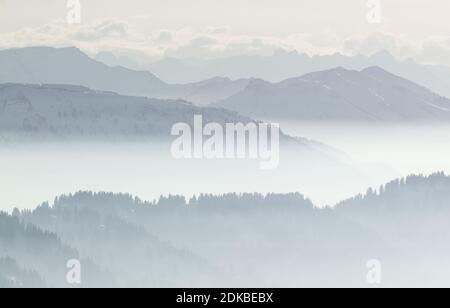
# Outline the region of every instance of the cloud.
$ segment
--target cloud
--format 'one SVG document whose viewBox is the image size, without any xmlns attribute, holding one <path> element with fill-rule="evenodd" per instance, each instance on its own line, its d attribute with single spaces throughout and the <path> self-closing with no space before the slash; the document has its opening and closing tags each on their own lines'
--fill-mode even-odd
<svg viewBox="0 0 450 308">
<path fill-rule="evenodd" d="M 420 62 L 435 63 L 444 63 L 450 67 L 450 37 L 430 37 L 423 42 L 421 46 L 421 50 L 417 58 Z"/>
<path fill-rule="evenodd" d="M 219 32 L 207 32 L 186 37 L 181 41 L 177 40 L 177 43 L 170 46 L 165 50 L 164 55 L 174 57 L 209 58 L 233 56 L 245 54 L 270 55 L 277 49 L 290 47 L 281 40 L 267 37 L 237 36 L 230 35 L 225 32 Z"/>
<path fill-rule="evenodd" d="M 139 33 L 132 22 L 116 19 L 111 19 L 92 23 L 85 23 L 78 25 L 68 25 L 65 20 L 57 20 L 37 28 L 27 28 L 14 32 L 0 33 L 0 49 L 41 45 L 57 47 L 74 46 L 92 54 L 105 50 L 110 51 L 119 56 L 124 55 L 136 58 L 141 62 L 149 61 L 166 56 L 188 58 L 209 58 L 222 57 L 246 54 L 269 55 L 275 51 L 281 49 L 291 50 L 298 49 L 308 52 L 319 52 L 321 48 L 316 48 L 312 42 L 312 37 L 307 34 L 290 35 L 284 38 L 279 38 L 267 36 L 258 36 L 236 35 L 232 34 L 231 28 L 226 26 L 208 27 L 202 31 L 195 32 L 189 28 L 174 30 L 155 30 L 149 33 Z"/>
<path fill-rule="evenodd" d="M 151 45 L 146 36 L 141 34 L 135 30 L 134 26 L 122 20 L 109 19 L 94 23 L 88 24 L 70 25 L 64 20 L 57 20 L 37 28 L 25 28 L 18 31 L 5 33 L 0 33 L 0 48 L 4 49 L 9 48 L 15 48 L 33 46 L 47 46 L 58 47 L 75 46 L 91 54 L 95 54 L 102 50 L 109 50 L 120 53 L 128 53 L 148 59 L 159 56 L 162 52 L 156 47 Z"/>
<path fill-rule="evenodd" d="M 357 54 L 370 55 L 382 50 L 386 50 L 398 58 L 403 59 L 413 59 L 421 63 L 440 64 L 450 66 L 450 37 L 444 36 L 434 36 L 421 40 L 413 40 L 404 35 L 377 32 L 364 35 L 354 36 L 345 40 L 342 49 L 344 53 L 351 54 Z"/>
<path fill-rule="evenodd" d="M 73 40 L 80 41 L 92 41 L 102 40 L 106 38 L 109 39 L 113 38 L 116 39 L 128 40 L 131 36 L 128 28 L 128 24 L 122 21 L 108 20 L 90 27 L 88 26 L 82 26 L 73 33 L 71 37 Z"/>
<path fill-rule="evenodd" d="M 167 30 L 162 30 L 157 33 L 155 38 L 154 40 L 159 43 L 171 43 L 174 38 L 173 33 Z"/>
<path fill-rule="evenodd" d="M 450 37 L 430 37 L 424 40 L 415 41 L 402 34 L 377 32 L 352 36 L 342 39 L 329 29 L 314 34 L 306 33 L 291 34 L 284 37 L 264 36 L 255 36 L 234 34 L 229 26 L 208 27 L 201 31 L 194 31 L 188 28 L 174 30 L 158 29 L 145 33 L 139 32 L 134 23 L 140 18 L 136 17 L 129 20 L 111 19 L 77 25 L 68 25 L 65 20 L 57 20 L 37 28 L 27 28 L 14 32 L 0 33 L 0 49 L 41 45 L 57 47 L 75 46 L 92 55 L 96 54 L 101 51 L 108 51 L 113 53 L 117 56 L 125 56 L 132 59 L 138 63 L 147 63 L 166 56 L 182 58 L 192 58 L 205 59 L 243 55 L 270 55 L 281 49 L 288 51 L 294 50 L 310 54 L 330 54 L 338 52 L 351 55 L 361 54 L 370 55 L 385 49 L 398 58 L 412 58 L 421 62 L 446 64 L 450 66 Z"/>
<path fill-rule="evenodd" d="M 414 42 L 403 35 L 388 33 L 375 32 L 365 35 L 359 35 L 353 36 L 345 40 L 343 43 L 342 49 L 344 53 L 369 55 L 377 52 L 381 50 L 386 50 L 400 58 L 416 56 L 420 49 L 420 43 Z"/>
</svg>

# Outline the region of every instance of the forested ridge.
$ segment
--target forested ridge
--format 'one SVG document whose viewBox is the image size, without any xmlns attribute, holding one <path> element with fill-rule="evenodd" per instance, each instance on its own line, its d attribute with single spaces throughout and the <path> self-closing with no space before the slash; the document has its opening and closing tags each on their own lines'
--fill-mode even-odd
<svg viewBox="0 0 450 308">
<path fill-rule="evenodd" d="M 144 201 L 128 194 L 98 193 L 87 191 L 57 197 L 52 204 L 44 203 L 34 209 L 0 214 L 0 287 L 74 286 L 66 282 L 66 262 L 71 259 L 80 259 L 83 276 L 81 286 L 147 286 L 151 287 L 222 286 L 313 286 L 318 284 L 359 286 L 365 283 L 365 263 L 374 257 L 382 260 L 393 285 L 414 284 L 416 280 L 404 278 L 409 269 L 414 268 L 419 281 L 427 283 L 445 282 L 448 251 L 446 244 L 450 235 L 449 218 L 450 178 L 441 172 L 429 176 L 417 175 L 393 181 L 377 189 L 369 189 L 365 195 L 359 195 L 328 208 L 316 208 L 311 201 L 299 193 L 285 194 L 251 194 L 199 195 L 188 200 L 181 196 L 164 196 L 154 201 Z"/>
</svg>

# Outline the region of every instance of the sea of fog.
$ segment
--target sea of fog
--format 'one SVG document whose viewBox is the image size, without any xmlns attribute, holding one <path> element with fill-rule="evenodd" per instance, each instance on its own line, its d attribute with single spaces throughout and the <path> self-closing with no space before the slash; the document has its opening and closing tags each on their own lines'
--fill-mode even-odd
<svg viewBox="0 0 450 308">
<path fill-rule="evenodd" d="M 337 124 L 333 125 L 313 124 L 302 124 L 286 122 L 281 124 L 285 133 L 304 136 L 320 141 L 328 145 L 344 151 L 356 161 L 367 163 L 382 163 L 389 166 L 395 174 L 400 176 L 412 173 L 431 173 L 439 170 L 450 173 L 450 125 L 347 125 Z"/>
<path fill-rule="evenodd" d="M 45 201 L 51 202 L 57 196 L 84 190 L 129 193 L 145 200 L 157 199 L 160 195 L 179 194 L 188 197 L 202 193 L 219 194 L 233 192 L 285 193 L 290 192 L 301 192 L 318 206 L 333 205 L 341 200 L 366 191 L 367 187 L 377 187 L 394 178 L 414 173 L 431 173 L 435 171 L 444 171 L 450 174 L 450 127 L 404 127 L 321 125 L 300 125 L 282 122 L 282 129 L 286 133 L 319 141 L 347 153 L 359 171 L 355 173 L 328 174 L 328 166 L 308 166 L 308 162 L 294 155 L 281 156 L 279 169 L 262 171 L 258 160 L 176 160 L 172 158 L 169 145 L 146 142 L 114 143 L 73 142 L 69 143 L 9 143 L 0 145 L 0 209 L 10 211 L 14 208 L 33 208 Z"/>
</svg>

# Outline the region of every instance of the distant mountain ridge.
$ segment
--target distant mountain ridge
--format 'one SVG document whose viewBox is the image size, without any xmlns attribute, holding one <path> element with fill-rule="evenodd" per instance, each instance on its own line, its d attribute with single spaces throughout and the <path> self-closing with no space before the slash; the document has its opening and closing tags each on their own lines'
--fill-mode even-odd
<svg viewBox="0 0 450 308">
<path fill-rule="evenodd" d="M 335 69 L 307 74 L 301 77 L 289 79 L 275 84 L 260 80 L 255 80 L 248 85 L 246 89 L 224 100 L 212 105 L 236 111 L 244 115 L 259 119 L 271 120 L 334 121 L 364 122 L 368 123 L 383 122 L 448 122 L 450 118 L 450 100 L 433 93 L 425 88 L 412 82 L 392 74 L 378 67 L 372 67 L 359 71 L 348 70 L 341 67 Z"/>
<path fill-rule="evenodd" d="M 217 77 L 199 82 L 187 84 L 169 84 L 161 80 L 154 74 L 144 71 L 135 71 L 121 67 L 110 67 L 91 58 L 76 48 L 61 48 L 33 47 L 0 51 L 0 83 L 19 83 L 66 84 L 86 87 L 91 89 L 114 92 L 126 95 L 148 97 L 163 99 L 189 101 L 202 106 L 209 105 L 229 109 L 252 118 L 277 121 L 281 119 L 313 121 L 405 122 L 423 121 L 434 122 L 448 122 L 450 107 L 449 100 L 431 92 L 424 87 L 402 78 L 379 67 L 364 68 L 360 71 L 352 70 L 341 67 L 311 73 L 275 83 L 253 78 L 232 80 L 227 78 Z M 323 66 L 330 65 L 338 60 L 347 65 L 351 65 L 350 58 L 337 55 L 329 60 L 305 57 L 312 61 L 308 67 L 313 68 L 315 61 L 323 62 Z M 372 57 L 374 62 L 399 64 L 388 53 L 380 53 Z M 300 57 L 296 54 L 282 54 L 286 58 Z"/>
<path fill-rule="evenodd" d="M 378 66 L 390 72 L 424 86 L 439 94 L 450 98 L 450 67 L 436 65 L 420 64 L 410 59 L 404 60 L 398 60 L 386 51 L 380 51 L 370 56 L 357 55 L 349 56 L 341 54 L 325 55 L 309 55 L 301 53 L 278 50 L 271 56 L 244 55 L 225 58 L 220 58 L 208 60 L 165 58 L 157 62 L 144 66 L 136 64 L 131 67 L 150 70 L 166 81 L 177 83 L 188 83 L 206 79 L 216 76 L 221 76 L 233 79 L 247 79 L 254 78 L 261 79 L 276 83 L 312 72 L 327 70 L 337 67 L 343 67 L 349 70 L 360 70 L 373 66 Z"/>
<path fill-rule="evenodd" d="M 206 105 L 226 99 L 242 91 L 250 84 L 261 79 L 277 83 L 283 80 L 297 78 L 306 74 L 342 67 L 349 70 L 361 70 L 373 66 L 378 66 L 394 74 L 424 86 L 441 95 L 450 97 L 450 67 L 423 65 L 410 61 L 399 61 L 386 52 L 381 52 L 369 57 L 360 56 L 350 57 L 338 54 L 330 56 L 309 56 L 302 54 L 279 51 L 271 57 L 246 56 L 214 60 L 207 66 L 212 65 L 211 74 L 201 75 L 207 78 L 196 78 L 195 66 L 187 71 L 183 73 L 184 63 L 189 60 L 165 59 L 160 63 L 139 70 L 116 66 L 109 66 L 90 57 L 76 48 L 29 47 L 28 48 L 0 50 L 0 83 L 19 83 L 68 84 L 84 86 L 93 89 L 135 96 L 143 96 L 162 99 L 179 99 L 193 102 L 198 105 Z M 173 82 L 170 74 L 192 76 L 188 83 Z M 165 82 L 166 78 L 173 83 Z"/>
<path fill-rule="evenodd" d="M 118 66 L 111 67 L 93 59 L 75 47 L 66 48 L 32 47 L 19 49 L 0 50 L 0 83 L 51 84 L 62 84 L 77 85 L 103 91 L 110 91 L 126 95 L 141 96 L 164 99 L 181 99 L 195 102 L 201 106 L 227 97 L 242 89 L 247 85 L 248 81 L 244 80 L 233 81 L 225 78 L 215 78 L 190 84 L 169 84 L 161 80 L 153 74 L 147 71 L 138 71 Z"/>
<path fill-rule="evenodd" d="M 142 71 L 135 71 L 121 67 L 116 67 L 112 68 L 92 59 L 75 47 L 65 48 L 30 47 L 31 48 L 13 49 L 0 51 L 0 66 L 2 69 L 0 72 L 0 83 L 61 84 L 65 84 L 78 85 L 99 90 L 113 91 L 125 94 L 145 95 L 151 91 L 159 91 L 167 85 L 150 72 Z"/>
</svg>

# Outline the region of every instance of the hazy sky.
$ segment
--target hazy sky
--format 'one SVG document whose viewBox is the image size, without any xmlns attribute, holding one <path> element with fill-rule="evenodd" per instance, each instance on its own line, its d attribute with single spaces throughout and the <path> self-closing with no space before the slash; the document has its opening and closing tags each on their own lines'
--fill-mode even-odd
<svg viewBox="0 0 450 308">
<path fill-rule="evenodd" d="M 29 45 L 76 45 L 92 53 L 107 49 L 119 54 L 139 56 L 150 59 L 164 55 L 184 57 L 211 57 L 247 53 L 267 54 L 277 48 L 294 49 L 311 53 L 327 53 L 339 51 L 349 53 L 371 53 L 381 49 L 387 49 L 399 57 L 411 57 L 428 62 L 450 62 L 450 58 L 447 54 L 450 49 L 450 21 L 448 17 L 450 10 L 450 0 L 348 0 L 344 1 L 328 0 L 152 0 L 129 0 L 125 1 L 103 0 L 81 0 L 81 25 L 67 25 L 66 19 L 67 11 L 67 0 L 0 0 L 0 48 Z M 378 1 L 380 5 L 381 23 L 369 23 L 367 17 Z"/>
</svg>

